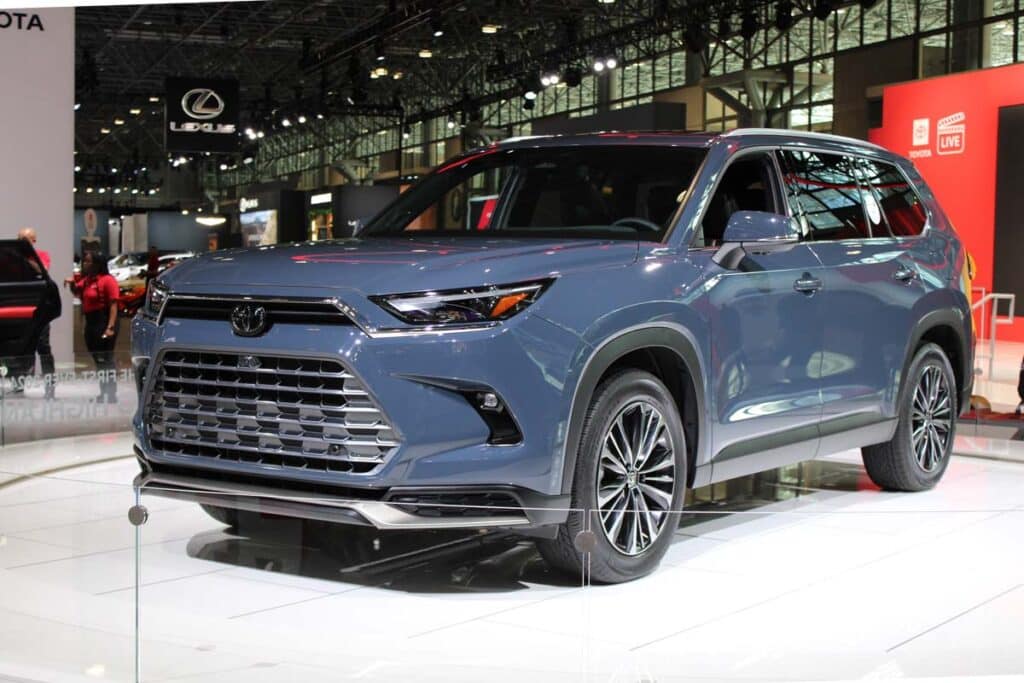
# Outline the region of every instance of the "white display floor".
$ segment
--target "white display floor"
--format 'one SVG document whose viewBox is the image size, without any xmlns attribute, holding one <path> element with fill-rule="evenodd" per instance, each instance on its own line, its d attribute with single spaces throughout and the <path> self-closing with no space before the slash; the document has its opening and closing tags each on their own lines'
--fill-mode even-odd
<svg viewBox="0 0 1024 683">
<path fill-rule="evenodd" d="M 550 575 L 530 544 L 500 534 L 429 537 L 357 535 L 325 547 L 291 521 L 263 526 L 257 535 L 232 535 L 191 503 L 145 497 L 151 518 L 138 531 L 127 522 L 136 465 L 132 458 L 83 467 L 0 486 L 0 680 L 133 680 L 136 617 L 139 625 L 143 681 L 578 681 L 815 680 L 1013 677 L 1024 669 L 1024 464 L 956 457 L 938 489 L 920 494 L 884 494 L 867 482 L 856 452 L 700 490 L 662 567 L 650 577 L 620 586 L 584 586 L 581 578 Z M 136 558 L 141 582 L 136 602 Z"/>
</svg>

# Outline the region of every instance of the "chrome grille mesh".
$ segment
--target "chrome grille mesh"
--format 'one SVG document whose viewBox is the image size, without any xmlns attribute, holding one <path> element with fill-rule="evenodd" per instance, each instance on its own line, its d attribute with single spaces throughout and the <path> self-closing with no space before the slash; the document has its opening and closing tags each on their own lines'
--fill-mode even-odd
<svg viewBox="0 0 1024 683">
<path fill-rule="evenodd" d="M 157 367 L 147 407 L 150 444 L 154 449 L 174 454 L 299 469 L 359 473 L 368 473 L 384 462 L 399 443 L 394 430 L 361 383 L 339 361 L 266 355 L 174 350 L 164 353 Z"/>
</svg>

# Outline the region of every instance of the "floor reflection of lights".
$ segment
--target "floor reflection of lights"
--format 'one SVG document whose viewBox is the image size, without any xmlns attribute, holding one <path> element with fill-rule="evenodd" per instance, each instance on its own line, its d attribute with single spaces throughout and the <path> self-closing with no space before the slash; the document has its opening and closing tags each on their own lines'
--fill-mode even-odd
<svg viewBox="0 0 1024 683">
<path fill-rule="evenodd" d="M 937 490 L 915 495 L 880 493 L 869 481 L 852 453 L 695 491 L 662 568 L 646 578 L 623 586 L 585 586 L 583 578 L 551 573 L 528 542 L 504 533 L 382 534 L 281 520 L 245 519 L 231 532 L 189 503 L 146 497 L 151 519 L 137 532 L 126 520 L 135 465 L 128 459 L 0 487 L 0 678 L 131 680 L 134 649 L 135 562 L 138 551 L 141 664 L 144 680 L 263 681 L 359 680 L 658 681 L 716 679 L 829 679 L 1013 674 L 1024 671 L 1018 636 L 1024 624 L 1024 466 L 957 457 Z"/>
</svg>

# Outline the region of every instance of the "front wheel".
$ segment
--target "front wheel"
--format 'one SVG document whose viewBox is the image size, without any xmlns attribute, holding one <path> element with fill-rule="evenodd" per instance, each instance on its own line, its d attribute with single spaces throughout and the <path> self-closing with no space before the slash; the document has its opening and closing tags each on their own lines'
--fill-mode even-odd
<svg viewBox="0 0 1024 683">
<path fill-rule="evenodd" d="M 863 460 L 868 474 L 874 483 L 886 490 L 903 491 L 919 491 L 929 489 L 936 485 L 943 475 L 952 452 L 957 416 L 957 396 L 955 378 L 949 361 L 943 350 L 936 344 L 929 343 L 920 347 L 907 370 L 906 381 L 901 401 L 898 425 L 892 440 L 862 449 Z"/>
<path fill-rule="evenodd" d="M 538 541 L 538 548 L 549 565 L 578 575 L 583 568 L 582 555 L 574 543 L 578 533 L 590 529 L 593 541 L 589 564 L 591 580 L 602 583 L 617 583 L 643 576 L 656 568 L 671 543 L 685 495 L 687 467 L 685 437 L 678 409 L 672 395 L 658 378 L 644 371 L 628 370 L 612 376 L 598 386 L 587 414 L 575 467 L 572 494 L 572 510 L 555 539 Z"/>
</svg>

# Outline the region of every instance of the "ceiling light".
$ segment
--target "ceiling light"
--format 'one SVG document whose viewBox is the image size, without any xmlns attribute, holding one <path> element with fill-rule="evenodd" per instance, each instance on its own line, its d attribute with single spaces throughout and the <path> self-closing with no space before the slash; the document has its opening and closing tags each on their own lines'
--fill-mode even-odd
<svg viewBox="0 0 1024 683">
<path fill-rule="evenodd" d="M 153 195 L 156 194 L 157 190 L 155 189 L 150 189 L 148 192 L 149 195 Z"/>
<path fill-rule="evenodd" d="M 114 188 L 113 191 L 114 194 L 119 194 L 121 191 L 121 189 L 119 188 Z"/>
<path fill-rule="evenodd" d="M 377 78 L 387 76 L 389 72 L 387 67 L 383 66 L 378 66 L 371 71 L 371 77 Z"/>
<path fill-rule="evenodd" d="M 404 77 L 404 73 L 400 71 L 394 71 L 392 75 L 393 80 L 400 80 Z"/>
<path fill-rule="evenodd" d="M 78 111 L 80 109 L 81 105 L 80 103 L 76 102 L 74 105 L 74 111 Z"/>
<path fill-rule="evenodd" d="M 85 193 L 91 193 L 94 191 L 92 187 L 87 187 L 85 191 L 87 192 Z"/>
<path fill-rule="evenodd" d="M 181 215 L 188 215 L 189 213 L 190 212 L 186 209 L 182 209 L 181 211 Z"/>
<path fill-rule="evenodd" d="M 499 30 L 499 25 L 493 24 L 488 23 L 481 26 L 481 32 L 485 34 L 496 34 Z"/>
<path fill-rule="evenodd" d="M 104 134 L 108 134 L 112 131 L 109 128 L 105 127 L 101 127 L 100 129 L 100 133 L 106 135 Z"/>
<path fill-rule="evenodd" d="M 215 227 L 224 224 L 227 219 L 222 216 L 200 216 L 195 219 L 197 223 L 207 227 Z"/>
<path fill-rule="evenodd" d="M 291 126 L 291 122 L 289 118 L 288 117 L 284 117 L 281 121 L 281 125 L 284 127 L 289 127 Z"/>
<path fill-rule="evenodd" d="M 221 171 L 225 171 L 228 169 L 228 165 L 226 163 L 222 163 L 218 166 Z"/>
<path fill-rule="evenodd" d="M 99 188 L 98 191 L 98 193 L 102 194 L 106 192 L 106 188 Z"/>
<path fill-rule="evenodd" d="M 455 128 L 456 124 L 455 120 L 453 118 L 449 117 L 446 124 L 446 127 L 450 130 Z"/>
<path fill-rule="evenodd" d="M 124 125 L 125 121 L 124 119 L 119 118 L 115 118 L 113 121 L 114 125 L 115 125 L 119 126 Z"/>
<path fill-rule="evenodd" d="M 265 135 L 264 131 L 260 130 L 262 131 L 258 131 L 256 135 L 257 138 L 261 139 L 265 137 Z"/>
<path fill-rule="evenodd" d="M 439 14 L 435 14 L 431 20 L 431 28 L 432 34 L 435 38 L 439 38 L 443 36 L 445 32 L 445 28 L 443 20 Z"/>
<path fill-rule="evenodd" d="M 112 174 L 116 174 L 118 170 L 116 167 L 111 167 L 110 173 L 111 172 Z"/>
<path fill-rule="evenodd" d="M 593 69 L 596 73 L 600 73 L 604 71 L 605 67 L 605 62 L 601 59 L 594 60 Z"/>
<path fill-rule="evenodd" d="M 141 114 L 142 110 L 139 108 L 132 108 L 129 110 L 129 114 L 137 116 Z"/>
<path fill-rule="evenodd" d="M 76 172 L 80 172 L 81 170 L 81 166 L 79 165 L 75 165 L 74 167 L 74 171 Z"/>
<path fill-rule="evenodd" d="M 598 0 L 599 4 L 605 4 L 607 5 L 614 4 L 615 0 Z"/>
<path fill-rule="evenodd" d="M 304 115 L 302 115 L 301 114 L 297 117 L 297 121 L 299 124 L 303 124 L 307 122 L 307 117 Z"/>
<path fill-rule="evenodd" d="M 607 69 L 615 69 L 618 64 L 617 59 L 613 56 L 605 58 L 605 65 Z"/>
<path fill-rule="evenodd" d="M 149 98 L 149 102 L 154 103 L 155 103 L 159 102 L 159 97 L 157 96 L 150 96 Z"/>
<path fill-rule="evenodd" d="M 252 163 L 254 159 L 250 156 L 243 158 L 243 164 L 247 165 Z"/>
<path fill-rule="evenodd" d="M 139 192 L 138 188 L 134 188 L 131 190 L 131 194 L 135 195 L 139 193 Z"/>
<path fill-rule="evenodd" d="M 421 58 L 426 59 L 432 58 L 433 54 L 432 49 L 424 48 L 419 50 L 418 56 Z"/>
</svg>

